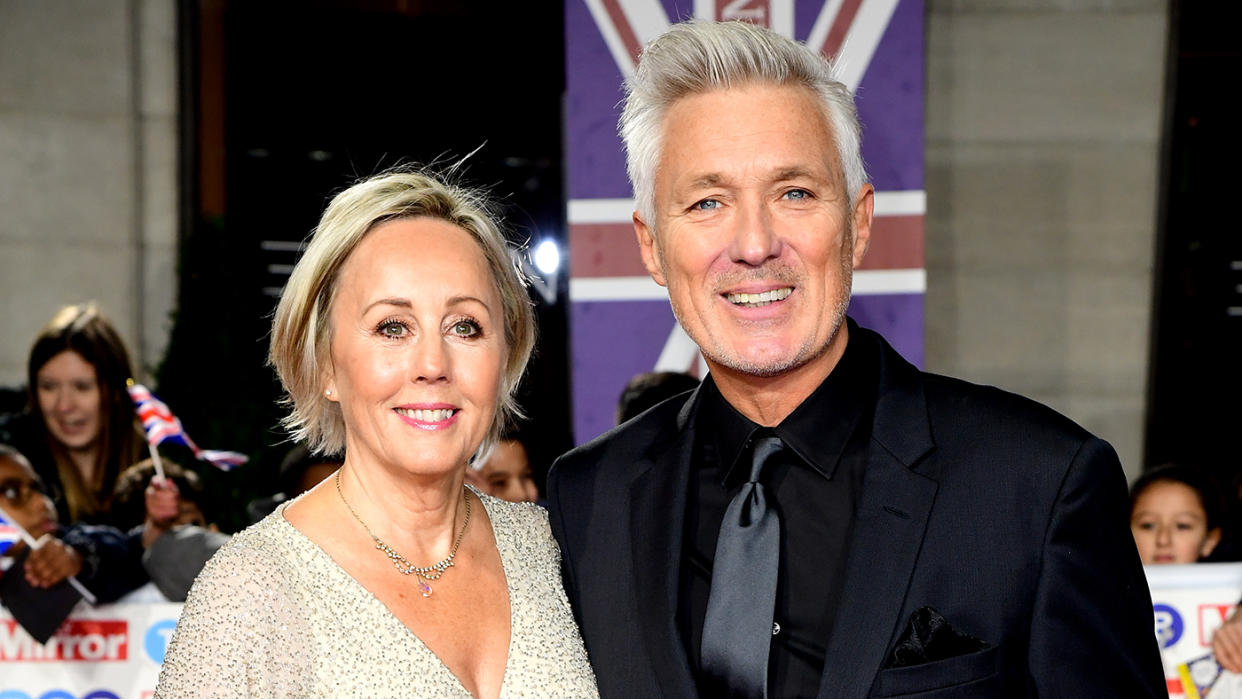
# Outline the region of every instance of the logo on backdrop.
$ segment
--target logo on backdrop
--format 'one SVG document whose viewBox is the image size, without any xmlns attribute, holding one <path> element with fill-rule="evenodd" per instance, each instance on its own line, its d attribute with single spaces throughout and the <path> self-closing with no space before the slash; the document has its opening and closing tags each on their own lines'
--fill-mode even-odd
<svg viewBox="0 0 1242 699">
<path fill-rule="evenodd" d="M 144 640 L 144 647 L 148 657 L 157 664 L 162 665 L 167 647 L 176 624 L 175 620 L 167 619 L 152 624 L 145 633 Z"/>
<path fill-rule="evenodd" d="M 1155 604 L 1153 608 L 1155 623 L 1155 632 L 1162 648 L 1168 648 L 1176 644 L 1181 638 L 1184 632 L 1184 620 L 1175 608 L 1166 604 Z"/>
<path fill-rule="evenodd" d="M 12 620 L 0 621 L 0 662 L 77 661 L 123 661 L 127 659 L 128 622 L 122 620 L 68 620 L 45 645 L 40 645 L 26 633 Z"/>
</svg>

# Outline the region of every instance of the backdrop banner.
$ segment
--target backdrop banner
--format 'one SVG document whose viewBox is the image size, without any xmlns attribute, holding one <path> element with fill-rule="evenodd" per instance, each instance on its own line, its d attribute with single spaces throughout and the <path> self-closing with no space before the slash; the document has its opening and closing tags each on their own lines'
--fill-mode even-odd
<svg viewBox="0 0 1242 699">
<path fill-rule="evenodd" d="M 917 0 L 565 0 L 567 86 L 566 125 L 570 277 L 570 324 L 575 442 L 584 443 L 612 426 L 617 397 L 634 374 L 654 370 L 704 372 L 696 349 L 674 321 L 664 290 L 649 279 L 640 259 L 631 222 L 634 207 L 617 130 L 623 79 L 633 73 L 640 47 L 676 22 L 689 18 L 751 21 L 801 41 L 839 62 L 844 82 L 855 91 L 863 130 L 863 154 L 877 192 L 871 249 L 863 267 L 854 277 L 854 296 L 849 312 L 861 324 L 881 332 L 906 359 L 923 366 L 924 225 L 925 203 L 923 147 L 924 2 Z"/>
<path fill-rule="evenodd" d="M 81 604 L 48 643 L 40 645 L 15 622 L 7 610 L 0 608 L 0 699 L 149 699 L 153 695 L 166 648 L 182 608 L 181 604 L 121 604 L 96 607 Z"/>
</svg>

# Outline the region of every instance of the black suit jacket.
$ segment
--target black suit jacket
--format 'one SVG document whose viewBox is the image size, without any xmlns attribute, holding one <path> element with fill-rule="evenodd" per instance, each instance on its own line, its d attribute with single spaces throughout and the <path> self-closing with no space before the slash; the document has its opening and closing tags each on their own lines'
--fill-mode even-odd
<svg viewBox="0 0 1242 699">
<path fill-rule="evenodd" d="M 875 341 L 881 355 L 878 397 L 838 618 L 830 637 L 819 697 L 913 696 L 922 697 L 1166 697 L 1149 592 L 1128 526 L 1128 501 L 1123 473 L 1112 447 L 1048 408 L 1012 394 L 918 371 L 875 334 L 852 326 L 851 340 Z M 550 523 L 562 550 L 564 579 L 603 697 L 689 697 L 697 694 L 675 620 L 681 560 L 685 501 L 694 435 L 696 394 L 666 402 L 558 459 L 549 476 Z M 987 642 L 987 649 L 910 667 L 887 668 L 893 647 L 914 611 L 933 606 L 955 629 Z"/>
</svg>

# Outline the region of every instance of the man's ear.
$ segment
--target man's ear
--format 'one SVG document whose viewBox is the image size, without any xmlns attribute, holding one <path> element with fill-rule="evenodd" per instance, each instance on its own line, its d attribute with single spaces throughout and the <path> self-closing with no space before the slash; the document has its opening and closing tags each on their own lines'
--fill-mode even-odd
<svg viewBox="0 0 1242 699">
<path fill-rule="evenodd" d="M 853 267 L 856 269 L 860 267 L 870 244 L 874 204 L 874 187 L 870 184 L 864 184 L 860 191 L 855 204 L 851 213 L 854 233 L 853 248 Z"/>
<path fill-rule="evenodd" d="M 667 286 L 663 270 L 661 255 L 658 243 L 655 239 L 653 231 L 636 211 L 632 218 L 643 262 L 649 274 L 656 283 L 662 286 Z"/>
</svg>

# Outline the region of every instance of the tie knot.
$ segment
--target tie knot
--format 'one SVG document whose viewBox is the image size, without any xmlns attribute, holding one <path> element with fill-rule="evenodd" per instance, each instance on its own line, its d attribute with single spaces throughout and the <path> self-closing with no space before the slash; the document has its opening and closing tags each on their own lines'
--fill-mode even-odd
<svg viewBox="0 0 1242 699">
<path fill-rule="evenodd" d="M 758 482 L 765 465 L 770 462 L 775 455 L 784 450 L 784 444 L 777 436 L 757 438 L 753 445 L 750 482 Z"/>
</svg>

